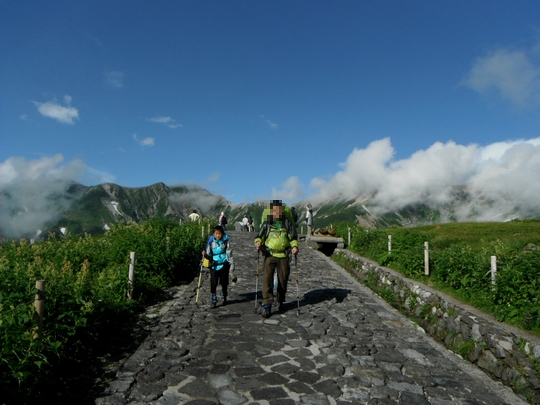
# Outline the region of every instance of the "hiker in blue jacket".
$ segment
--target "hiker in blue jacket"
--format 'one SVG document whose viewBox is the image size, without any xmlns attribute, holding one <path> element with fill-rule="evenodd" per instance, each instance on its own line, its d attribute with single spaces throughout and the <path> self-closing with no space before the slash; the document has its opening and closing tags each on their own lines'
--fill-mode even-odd
<svg viewBox="0 0 540 405">
<path fill-rule="evenodd" d="M 218 225 L 214 227 L 213 234 L 209 238 L 206 248 L 203 252 L 205 256 L 210 262 L 211 296 L 211 308 L 216 308 L 217 304 L 217 299 L 216 292 L 218 283 L 222 286 L 223 302 L 222 306 L 227 304 L 227 290 L 229 275 L 230 271 L 233 282 L 237 280 L 234 274 L 234 263 L 230 238 L 225 232 L 222 226 Z"/>
</svg>

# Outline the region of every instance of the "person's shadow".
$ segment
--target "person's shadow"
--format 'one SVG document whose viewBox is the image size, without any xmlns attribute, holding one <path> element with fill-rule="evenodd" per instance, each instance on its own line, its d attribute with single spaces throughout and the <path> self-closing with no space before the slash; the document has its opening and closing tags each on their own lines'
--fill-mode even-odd
<svg viewBox="0 0 540 405">
<path fill-rule="evenodd" d="M 325 301 L 331 301 L 335 299 L 337 303 L 341 303 L 351 291 L 347 289 L 335 288 L 329 288 L 327 289 L 317 289 L 306 292 L 299 300 L 293 298 L 294 291 L 289 290 L 287 296 L 290 297 L 279 312 L 283 313 L 307 306 L 316 304 Z M 244 293 L 240 294 L 238 299 L 229 300 L 227 305 L 234 304 L 242 304 L 244 305 L 249 302 L 255 303 L 255 292 L 248 293 Z M 258 290 L 257 293 L 257 298 L 258 304 L 255 312 L 259 308 L 262 301 L 262 291 Z"/>
<path fill-rule="evenodd" d="M 350 292 L 350 290 L 338 288 L 330 288 L 326 289 L 319 289 L 311 290 L 307 292 L 298 300 L 291 300 L 285 303 L 284 307 L 281 310 L 282 313 L 292 310 L 307 306 L 316 304 L 325 301 L 331 301 L 335 299 L 337 303 L 341 303 L 347 296 Z"/>
</svg>

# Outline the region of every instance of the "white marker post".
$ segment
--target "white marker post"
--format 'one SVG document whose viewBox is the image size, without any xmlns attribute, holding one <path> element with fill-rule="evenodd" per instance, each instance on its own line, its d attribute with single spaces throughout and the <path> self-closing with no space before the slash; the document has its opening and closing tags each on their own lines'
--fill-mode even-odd
<svg viewBox="0 0 540 405">
<path fill-rule="evenodd" d="M 428 242 L 424 242 L 424 258 L 425 264 L 424 266 L 425 276 L 429 276 L 429 251 Z"/>
<path fill-rule="evenodd" d="M 134 291 L 134 276 L 135 270 L 136 256 L 135 252 L 131 252 L 130 255 L 130 261 L 128 279 L 128 293 L 127 291 L 128 299 L 131 300 L 132 299 Z"/>
</svg>

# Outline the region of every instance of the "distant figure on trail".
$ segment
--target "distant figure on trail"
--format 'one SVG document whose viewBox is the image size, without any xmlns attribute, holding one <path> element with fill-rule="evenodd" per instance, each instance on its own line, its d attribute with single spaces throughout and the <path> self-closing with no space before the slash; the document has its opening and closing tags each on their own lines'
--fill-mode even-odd
<svg viewBox="0 0 540 405">
<path fill-rule="evenodd" d="M 249 231 L 248 224 L 248 219 L 246 215 L 245 214 L 242 220 L 243 227 L 242 228 L 243 231 Z"/>
<path fill-rule="evenodd" d="M 291 207 L 291 212 L 295 227 L 298 225 L 298 214 L 295 207 L 293 207 L 295 206 Z"/>
<path fill-rule="evenodd" d="M 226 230 L 226 226 L 228 222 L 227 219 L 226 214 L 225 216 L 224 212 L 221 212 L 221 214 L 218 221 L 220 226 L 225 230 Z"/>
<path fill-rule="evenodd" d="M 198 214 L 196 210 L 193 210 L 191 214 L 188 216 L 191 221 L 198 221 L 200 219 L 200 215 Z"/>
<path fill-rule="evenodd" d="M 263 223 L 254 241 L 255 247 L 265 255 L 263 275 L 263 284 L 262 288 L 263 298 L 262 302 L 263 308 L 262 317 L 267 318 L 271 316 L 271 307 L 274 300 L 273 287 L 274 273 L 277 272 L 278 283 L 277 290 L 277 301 L 279 305 L 279 310 L 282 311 L 287 289 L 287 285 L 290 273 L 289 252 L 295 255 L 298 253 L 298 243 L 296 229 L 290 218 L 284 215 L 283 206 L 281 200 L 273 200 L 270 204 L 270 211 L 271 213 Z"/>
<path fill-rule="evenodd" d="M 313 215 L 312 208 L 311 204 L 307 203 L 305 207 L 307 211 L 306 210 L 306 215 L 305 219 L 307 227 L 307 235 L 312 235 L 313 233 L 312 229 L 313 227 Z"/>
<path fill-rule="evenodd" d="M 250 232 L 254 232 L 254 222 L 252 217 L 251 214 L 248 218 L 248 222 L 249 230 Z"/>
<path fill-rule="evenodd" d="M 232 249 L 230 242 L 230 238 L 221 226 L 218 225 L 214 227 L 213 235 L 209 237 L 206 248 L 203 253 L 210 262 L 210 268 L 211 290 L 210 304 L 211 308 L 216 308 L 217 304 L 217 297 L 216 293 L 218 284 L 222 285 L 222 291 L 223 299 L 222 306 L 227 305 L 227 294 L 229 275 L 230 271 L 233 282 L 236 282 L 236 277 L 234 274 L 235 265 L 234 264 Z"/>
</svg>

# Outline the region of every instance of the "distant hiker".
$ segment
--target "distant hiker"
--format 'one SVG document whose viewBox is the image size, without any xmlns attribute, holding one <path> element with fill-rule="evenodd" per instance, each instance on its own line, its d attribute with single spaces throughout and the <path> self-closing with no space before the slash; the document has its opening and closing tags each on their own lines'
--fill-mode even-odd
<svg viewBox="0 0 540 405">
<path fill-rule="evenodd" d="M 251 214 L 248 218 L 248 222 L 249 230 L 250 232 L 254 232 L 254 222 L 252 217 Z"/>
<path fill-rule="evenodd" d="M 306 209 L 306 215 L 305 219 L 307 227 L 307 235 L 311 235 L 313 234 L 312 230 L 313 224 L 313 215 L 312 208 L 311 204 L 307 203 L 305 207 Z"/>
<path fill-rule="evenodd" d="M 225 216 L 224 212 L 221 212 L 221 214 L 218 221 L 220 226 L 222 226 L 223 229 L 226 230 L 226 226 L 228 222 L 227 219 L 226 214 Z"/>
<path fill-rule="evenodd" d="M 200 215 L 198 214 L 196 210 L 193 210 L 191 214 L 188 216 L 191 221 L 198 221 L 200 219 Z"/>
<path fill-rule="evenodd" d="M 297 226 L 298 222 L 298 214 L 295 207 L 291 207 L 291 212 L 295 227 Z"/>
<path fill-rule="evenodd" d="M 289 258 L 289 252 L 295 255 L 298 253 L 298 243 L 296 229 L 291 220 L 283 214 L 283 208 L 281 200 L 273 200 L 270 204 L 270 214 L 264 222 L 254 241 L 255 247 L 263 252 L 265 256 L 264 265 L 263 287 L 262 288 L 263 298 L 262 302 L 263 308 L 262 316 L 266 318 L 270 317 L 271 313 L 271 306 L 274 300 L 273 289 L 274 272 L 277 272 L 278 283 L 277 290 L 277 301 L 282 312 L 285 299 L 290 271 Z"/>
<path fill-rule="evenodd" d="M 246 215 L 245 214 L 242 220 L 243 229 L 241 230 L 245 231 L 249 231 L 248 226 L 248 221 L 249 221 Z"/>
<path fill-rule="evenodd" d="M 217 304 L 217 294 L 216 296 L 217 285 L 220 284 L 222 288 L 223 306 L 227 304 L 227 291 L 229 275 L 230 270 L 233 282 L 237 281 L 234 272 L 235 267 L 234 265 L 232 249 L 229 236 L 220 225 L 214 226 L 213 234 L 209 237 L 206 248 L 203 253 L 210 262 L 211 294 L 210 301 L 211 308 L 216 308 Z"/>
</svg>

